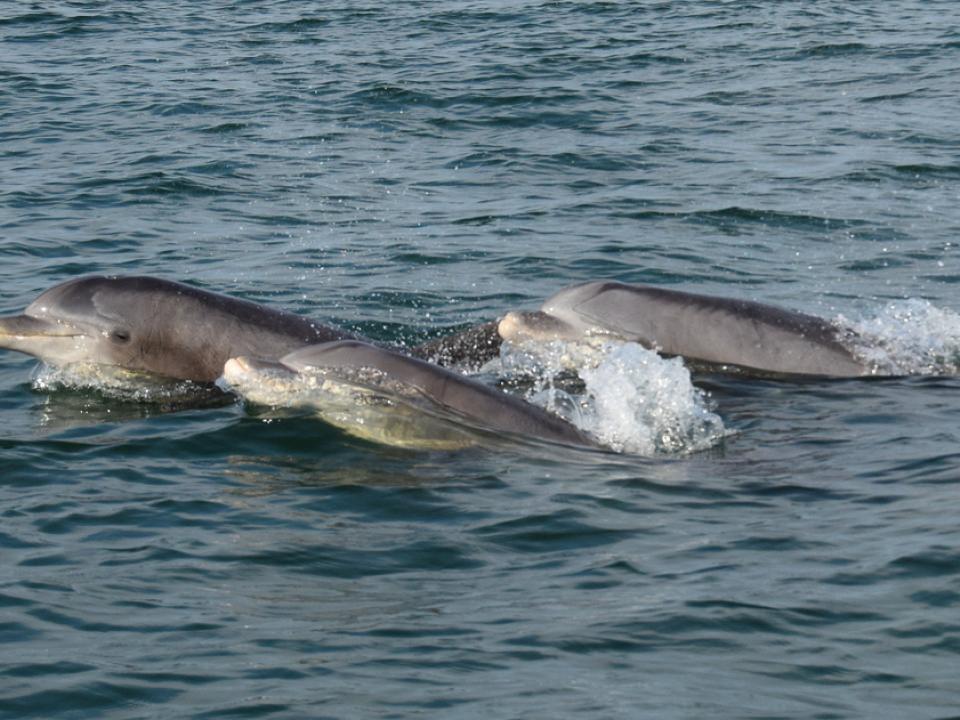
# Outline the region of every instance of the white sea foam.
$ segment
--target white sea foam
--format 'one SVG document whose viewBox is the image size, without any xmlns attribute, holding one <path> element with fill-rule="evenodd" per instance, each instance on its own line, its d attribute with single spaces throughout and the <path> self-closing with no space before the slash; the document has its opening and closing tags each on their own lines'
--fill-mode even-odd
<svg viewBox="0 0 960 720">
<path fill-rule="evenodd" d="M 534 381 L 527 398 L 566 418 L 615 451 L 644 455 L 681 454 L 706 449 L 719 443 L 726 434 L 722 419 L 710 410 L 706 394 L 693 385 L 689 371 L 679 358 L 667 359 L 634 343 L 605 343 L 594 345 L 558 342 L 519 346 L 506 342 L 501 353 L 499 372 L 507 377 L 526 377 Z M 573 390 L 569 380 L 572 369 L 584 386 Z"/>
<path fill-rule="evenodd" d="M 148 373 L 131 371 L 114 366 L 89 363 L 77 363 L 64 366 L 52 366 L 41 364 L 33 375 L 32 384 L 34 389 L 47 392 L 65 390 L 92 390 L 108 398 L 121 401 L 156 404 L 200 404 L 223 395 L 222 391 L 213 386 L 158 376 Z"/>
<path fill-rule="evenodd" d="M 849 341 L 855 354 L 869 364 L 875 375 L 943 375 L 960 373 L 960 314 L 934 306 L 926 300 L 909 299 L 900 301 L 891 301 L 882 307 L 859 317 L 849 318 L 840 315 L 836 321 L 838 325 L 852 329 L 857 335 Z"/>
</svg>

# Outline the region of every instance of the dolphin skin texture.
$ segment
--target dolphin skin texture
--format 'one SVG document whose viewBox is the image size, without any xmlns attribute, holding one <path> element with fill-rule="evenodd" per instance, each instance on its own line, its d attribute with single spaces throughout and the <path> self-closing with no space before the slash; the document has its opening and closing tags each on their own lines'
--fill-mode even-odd
<svg viewBox="0 0 960 720">
<path fill-rule="evenodd" d="M 52 365 L 93 363 L 199 382 L 211 382 L 219 376 L 226 360 L 239 355 L 273 361 L 300 347 L 356 337 L 350 333 L 283 311 L 172 281 L 143 276 L 116 277 L 94 276 L 69 280 L 41 294 L 21 315 L 0 317 L 0 347 L 31 354 Z M 606 339 L 636 342 L 667 355 L 681 356 L 696 365 L 764 374 L 852 377 L 870 374 L 870 369 L 843 344 L 844 332 L 822 319 L 758 303 L 601 280 L 563 289 L 544 302 L 539 312 L 510 312 L 497 323 L 486 323 L 403 351 L 439 364 L 481 364 L 497 354 L 501 340 L 524 341 Z"/>
<path fill-rule="evenodd" d="M 732 366 L 740 371 L 784 375 L 836 377 L 855 377 L 870 374 L 869 366 L 857 359 L 841 341 L 849 333 L 820 318 L 751 301 L 715 297 L 647 286 L 607 281 L 599 281 L 569 287 L 546 299 L 539 312 L 510 312 L 499 322 L 498 331 L 503 339 L 514 342 L 540 342 L 552 340 L 613 340 L 635 342 L 668 356 L 681 356 L 689 361 L 720 369 Z"/>
<path fill-rule="evenodd" d="M 66 281 L 42 293 L 21 315 L 0 317 L 0 347 L 30 354 L 51 365 L 61 366 L 78 363 L 107 365 L 133 371 L 142 371 L 177 379 L 211 382 L 218 378 L 227 359 L 240 355 L 274 360 L 301 346 L 357 337 L 354 334 L 284 311 L 173 281 L 147 276 L 87 276 Z M 496 322 L 489 322 L 403 350 L 409 354 L 442 365 L 478 366 L 497 355 L 501 341 Z"/>
<path fill-rule="evenodd" d="M 226 360 L 238 354 L 274 359 L 302 346 L 351 337 L 350 333 L 316 323 L 298 315 L 167 280 L 142 276 L 88 276 L 61 283 L 41 294 L 21 315 L 0 317 L 0 347 L 30 354 L 49 364 L 94 363 L 198 382 L 212 382 L 220 376 Z"/>
<path fill-rule="evenodd" d="M 248 399 L 264 404 L 313 406 L 324 419 L 354 434 L 388 444 L 408 446 L 457 447 L 476 443 L 478 436 L 463 429 L 586 447 L 598 447 L 595 442 L 575 426 L 541 408 L 439 366 L 387 349 L 353 339 L 309 346 L 286 355 L 275 363 L 240 357 L 227 361 L 223 378 Z M 349 396 L 345 406 L 336 396 Z"/>
</svg>

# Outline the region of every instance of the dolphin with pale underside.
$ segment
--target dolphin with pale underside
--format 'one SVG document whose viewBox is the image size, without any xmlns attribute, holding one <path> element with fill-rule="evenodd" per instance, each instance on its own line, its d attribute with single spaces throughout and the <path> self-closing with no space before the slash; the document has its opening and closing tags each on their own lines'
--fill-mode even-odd
<svg viewBox="0 0 960 720">
<path fill-rule="evenodd" d="M 732 369 L 746 372 L 791 376 L 855 377 L 871 374 L 869 366 L 858 359 L 842 341 L 852 334 L 820 318 L 751 301 L 716 297 L 654 287 L 609 281 L 597 281 L 565 288 L 546 300 L 538 312 L 510 312 L 499 322 L 498 331 L 503 340 L 517 342 L 532 341 L 605 339 L 634 342 L 669 356 L 680 356 L 695 364 L 704 364 L 713 369 Z"/>
<path fill-rule="evenodd" d="M 176 282 L 145 276 L 88 276 L 61 283 L 41 294 L 21 315 L 0 317 L 0 347 L 30 354 L 51 365 L 63 366 L 78 363 L 106 365 L 184 380 L 211 382 L 220 377 L 225 361 L 238 354 L 276 359 L 299 347 L 351 337 L 351 333 L 320 324 L 294 314 Z"/>
<path fill-rule="evenodd" d="M 276 362 L 241 357 L 229 359 L 224 368 L 223 379 L 242 395 L 257 404 L 313 407 L 322 418 L 354 435 L 390 445 L 421 448 L 452 449 L 477 444 L 483 433 L 537 439 L 569 446 L 598 447 L 594 441 L 575 426 L 537 406 L 429 362 L 356 340 L 344 340 L 306 347 L 286 355 Z"/>
</svg>

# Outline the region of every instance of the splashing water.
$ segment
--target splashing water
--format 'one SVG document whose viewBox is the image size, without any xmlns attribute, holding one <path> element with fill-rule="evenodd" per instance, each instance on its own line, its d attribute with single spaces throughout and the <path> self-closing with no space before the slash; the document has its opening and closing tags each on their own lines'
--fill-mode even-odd
<svg viewBox="0 0 960 720">
<path fill-rule="evenodd" d="M 90 363 L 78 363 L 64 366 L 49 366 L 42 363 L 35 372 L 32 381 L 32 386 L 36 391 L 51 392 L 66 390 L 92 390 L 104 397 L 117 401 L 154 404 L 158 406 L 202 406 L 212 402 L 220 404 L 227 398 L 224 392 L 215 386 L 163 377 L 148 373 L 132 371 L 113 366 Z"/>
<path fill-rule="evenodd" d="M 849 340 L 853 352 L 869 365 L 875 375 L 944 375 L 960 373 L 960 314 L 936 307 L 926 300 L 909 299 L 890 302 L 869 317 L 849 319 L 841 315 L 835 322 L 854 331 L 857 335 Z"/>
<path fill-rule="evenodd" d="M 706 394 L 693 385 L 690 374 L 680 358 L 666 359 L 635 343 L 606 343 L 591 345 L 555 341 L 534 345 L 503 344 L 499 371 L 509 377 L 533 376 L 535 382 L 527 398 L 566 418 L 615 451 L 644 455 L 691 453 L 715 446 L 726 434 L 722 419 L 708 408 Z M 581 396 L 569 391 L 563 377 L 574 369 L 583 385 Z"/>
</svg>

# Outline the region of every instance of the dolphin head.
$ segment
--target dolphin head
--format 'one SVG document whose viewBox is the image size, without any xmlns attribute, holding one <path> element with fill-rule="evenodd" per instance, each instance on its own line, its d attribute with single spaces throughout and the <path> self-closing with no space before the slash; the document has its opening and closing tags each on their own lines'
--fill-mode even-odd
<svg viewBox="0 0 960 720">
<path fill-rule="evenodd" d="M 554 340 L 568 340 L 577 339 L 580 335 L 576 327 L 545 312 L 510 311 L 500 321 L 498 325 L 498 333 L 503 340 L 514 342 L 538 342 Z"/>
<path fill-rule="evenodd" d="M 98 307 L 97 292 L 106 278 L 82 278 L 57 285 L 39 296 L 21 315 L 0 317 L 0 347 L 29 354 L 51 364 L 64 365 L 80 362 L 93 362 L 116 365 L 129 365 L 123 360 L 135 354 L 138 343 L 137 330 L 143 324 L 137 322 L 140 308 L 135 305 L 126 307 Z"/>
<path fill-rule="evenodd" d="M 250 304 L 178 283 L 150 277 L 115 277 L 91 276 L 70 280 L 45 291 L 19 315 L 0 317 L 0 347 L 32 355 L 49 364 L 62 366 L 80 362 L 110 365 L 181 379 L 212 381 L 219 375 L 231 343 L 242 336 L 240 321 Z"/>
<path fill-rule="evenodd" d="M 538 312 L 510 312 L 499 322 L 498 331 L 502 339 L 515 342 L 540 342 L 553 340 L 572 341 L 634 340 L 644 343 L 645 339 L 633 329 L 643 310 L 630 294 L 629 286 L 613 281 L 594 281 L 565 288 L 545 300 Z"/>
</svg>

